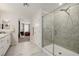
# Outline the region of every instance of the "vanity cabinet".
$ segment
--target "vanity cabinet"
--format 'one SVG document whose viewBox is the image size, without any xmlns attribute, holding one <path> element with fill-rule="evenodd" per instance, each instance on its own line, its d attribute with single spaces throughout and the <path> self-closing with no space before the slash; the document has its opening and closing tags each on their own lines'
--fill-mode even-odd
<svg viewBox="0 0 79 59">
<path fill-rule="evenodd" d="M 11 43 L 10 36 L 11 35 L 6 35 L 0 38 L 0 56 L 4 56 L 8 49 Z M 2 35 L 2 34 L 1 33 L 1 35 Z"/>
</svg>

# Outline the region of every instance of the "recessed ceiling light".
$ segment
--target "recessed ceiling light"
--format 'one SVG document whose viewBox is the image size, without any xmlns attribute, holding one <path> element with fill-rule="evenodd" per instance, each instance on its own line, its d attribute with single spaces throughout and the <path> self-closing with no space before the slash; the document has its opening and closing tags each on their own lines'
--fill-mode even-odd
<svg viewBox="0 0 79 59">
<path fill-rule="evenodd" d="M 59 5 L 62 5 L 64 3 L 59 3 Z"/>
<path fill-rule="evenodd" d="M 23 6 L 26 7 L 27 6 L 28 8 L 29 4 L 27 3 L 23 3 Z"/>
</svg>

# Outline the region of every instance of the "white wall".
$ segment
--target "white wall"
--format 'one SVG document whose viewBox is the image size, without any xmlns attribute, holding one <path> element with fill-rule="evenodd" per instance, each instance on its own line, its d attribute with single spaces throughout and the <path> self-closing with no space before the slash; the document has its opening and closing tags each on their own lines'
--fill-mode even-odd
<svg viewBox="0 0 79 59">
<path fill-rule="evenodd" d="M 31 41 L 33 42 L 40 47 L 42 47 L 42 15 L 41 10 L 39 10 L 36 15 L 35 15 L 31 24 L 32 24 L 32 27 L 31 30 L 32 28 L 31 33 Z M 34 31 L 34 33 L 32 32 Z M 33 29 L 34 27 L 34 30 Z"/>
</svg>

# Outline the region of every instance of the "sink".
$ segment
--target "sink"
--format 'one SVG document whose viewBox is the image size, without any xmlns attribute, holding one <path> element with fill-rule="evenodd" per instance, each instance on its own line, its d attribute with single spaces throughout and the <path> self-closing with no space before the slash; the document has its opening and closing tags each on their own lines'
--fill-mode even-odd
<svg viewBox="0 0 79 59">
<path fill-rule="evenodd" d="M 2 31 L 4 32 L 0 32 L 0 34 L 6 34 L 6 32 Z"/>
</svg>

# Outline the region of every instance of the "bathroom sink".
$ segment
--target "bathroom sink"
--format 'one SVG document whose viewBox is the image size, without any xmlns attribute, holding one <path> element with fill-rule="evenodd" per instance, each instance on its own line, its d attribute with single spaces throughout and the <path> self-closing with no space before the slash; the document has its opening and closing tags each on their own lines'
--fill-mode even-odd
<svg viewBox="0 0 79 59">
<path fill-rule="evenodd" d="M 6 32 L 2 31 L 4 32 L 0 32 L 0 34 L 6 34 Z"/>
</svg>

